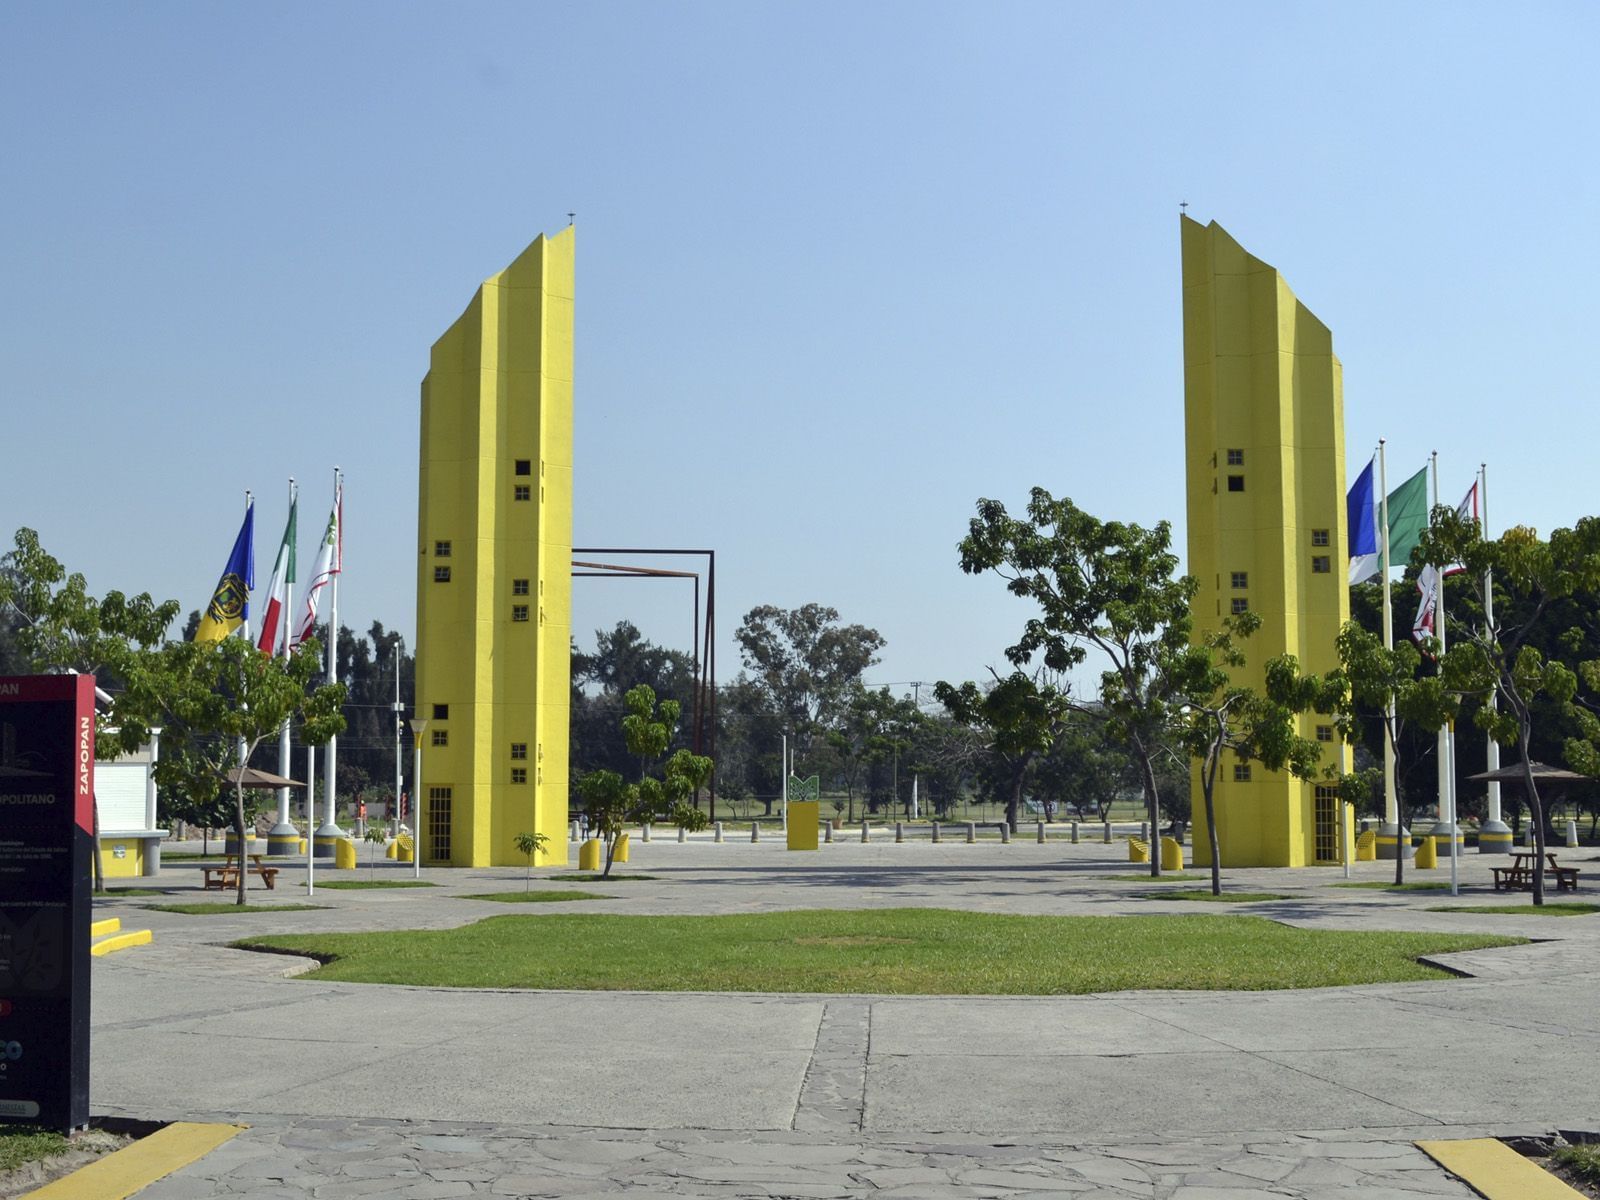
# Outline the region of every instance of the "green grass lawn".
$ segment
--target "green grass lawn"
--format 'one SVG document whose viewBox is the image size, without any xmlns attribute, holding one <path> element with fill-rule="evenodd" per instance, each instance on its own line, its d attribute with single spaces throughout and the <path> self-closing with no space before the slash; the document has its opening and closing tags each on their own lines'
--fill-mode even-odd
<svg viewBox="0 0 1600 1200">
<path fill-rule="evenodd" d="M 581 872 L 549 875 L 540 878 L 551 881 L 591 883 L 610 883 L 622 881 L 655 880 L 658 876 L 647 874 L 612 873 L 609 877 L 599 873 Z"/>
<path fill-rule="evenodd" d="M 1142 898 L 1157 900 L 1177 900 L 1219 903 L 1244 903 L 1283 900 L 1295 898 L 1289 895 L 1274 893 L 1224 892 L 1220 895 L 1215 895 L 1208 890 L 1197 890 L 1174 889 L 1160 892 L 1146 893 Z"/>
<path fill-rule="evenodd" d="M 581 891 L 538 890 L 524 892 L 505 892 L 463 895 L 458 898 L 506 903 L 556 903 L 569 901 L 614 899 L 614 896 Z"/>
<path fill-rule="evenodd" d="M 103 893 L 95 893 L 96 898 L 103 898 L 110 899 L 123 896 L 161 896 L 169 894 L 169 889 L 132 887 L 130 888 L 109 888 Z"/>
<path fill-rule="evenodd" d="M 426 888 L 438 886 L 434 882 L 412 879 L 374 879 L 370 880 L 344 880 L 316 881 L 315 886 L 320 889 L 343 890 L 360 890 L 406 888 Z"/>
<path fill-rule="evenodd" d="M 58 1133 L 28 1127 L 0 1125 L 0 1173 L 14 1170 L 25 1163 L 56 1156 L 73 1148 L 66 1137 Z"/>
<path fill-rule="evenodd" d="M 1397 885 L 1390 881 L 1362 881 L 1360 882 L 1340 882 L 1327 885 L 1338 888 L 1395 891 L 1403 892 L 1449 890 L 1448 881 L 1417 881 L 1407 882 Z"/>
<path fill-rule="evenodd" d="M 188 915 L 219 915 L 244 912 L 250 913 L 300 911 L 320 909 L 328 907 L 322 905 L 297 903 L 271 904 L 248 903 L 243 906 L 231 902 L 198 902 L 143 906 L 154 911 L 177 913 Z"/>
<path fill-rule="evenodd" d="M 1148 872 L 1096 877 L 1106 881 L 1150 884 L 1160 882 L 1190 882 L 1208 880 L 1210 876 L 1202 874 L 1167 872 L 1158 877 L 1151 876 Z"/>
<path fill-rule="evenodd" d="M 710 916 L 632 916 L 605 914 L 506 915 L 456 929 L 349 934 L 282 935 L 244 939 L 233 945 L 308 955 L 324 961 L 322 969 L 301 978 L 434 986 L 686 991 L 933 994 L 1068 994 L 1150 988 L 1187 990 L 1300 988 L 1451 977 L 1419 963 L 1417 956 L 1519 943 L 1525 940 L 1482 934 L 1405 933 L 1295 929 L 1260 918 L 1214 915 L 1102 917 L 1023 916 L 920 908 L 859 911 L 818 910 Z"/>
<path fill-rule="evenodd" d="M 1492 913 L 1501 914 L 1551 916 L 1574 916 L 1600 912 L 1600 904 L 1580 902 L 1548 902 L 1540 906 L 1534 906 L 1531 902 L 1520 905 L 1452 905 L 1430 906 L 1426 911 L 1437 912 Z"/>
</svg>

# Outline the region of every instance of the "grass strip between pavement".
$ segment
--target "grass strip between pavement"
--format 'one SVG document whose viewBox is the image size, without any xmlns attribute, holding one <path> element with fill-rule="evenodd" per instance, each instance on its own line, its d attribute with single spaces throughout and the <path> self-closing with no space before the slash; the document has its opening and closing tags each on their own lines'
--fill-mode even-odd
<svg viewBox="0 0 1600 1200">
<path fill-rule="evenodd" d="M 266 904 L 247 903 L 242 905 L 231 902 L 203 902 L 148 905 L 142 907 L 155 911 L 193 915 L 223 915 L 231 913 L 253 913 L 303 911 L 321 909 L 328 907 L 323 905 L 298 903 Z"/>
<path fill-rule="evenodd" d="M 438 885 L 430 881 L 411 879 L 378 879 L 374 880 L 340 880 L 316 881 L 315 887 L 320 889 L 341 890 L 358 890 L 420 888 L 430 888 Z"/>
<path fill-rule="evenodd" d="M 242 939 L 233 946 L 311 956 L 325 965 L 301 978 L 426 986 L 615 990 L 914 994 L 1054 995 L 1142 989 L 1263 990 L 1449 978 L 1449 974 L 1418 962 L 1418 957 L 1526 941 L 1494 935 L 1298 929 L 1262 918 L 1210 914 L 1106 917 L 1029 916 L 915 908 L 876 910 L 815 910 L 708 916 L 636 916 L 602 913 L 495 916 L 455 929 L 283 935 Z"/>
<path fill-rule="evenodd" d="M 506 903 L 553 903 L 588 900 L 610 900 L 618 897 L 608 895 L 574 890 L 570 891 L 547 890 L 525 891 L 519 892 L 503 892 L 459 895 L 455 898 Z"/>
<path fill-rule="evenodd" d="M 1196 890 L 1175 889 L 1163 891 L 1147 893 L 1141 898 L 1156 900 L 1174 900 L 1219 903 L 1250 903 L 1293 899 L 1290 895 L 1275 893 L 1225 892 L 1214 894 L 1207 890 Z"/>
<path fill-rule="evenodd" d="M 1554 902 L 1536 906 L 1530 903 L 1519 905 L 1500 904 L 1496 905 L 1450 905 L 1430 906 L 1424 911 L 1435 912 L 1480 913 L 1563 917 L 1592 914 L 1600 911 L 1600 904 L 1581 902 Z"/>
</svg>

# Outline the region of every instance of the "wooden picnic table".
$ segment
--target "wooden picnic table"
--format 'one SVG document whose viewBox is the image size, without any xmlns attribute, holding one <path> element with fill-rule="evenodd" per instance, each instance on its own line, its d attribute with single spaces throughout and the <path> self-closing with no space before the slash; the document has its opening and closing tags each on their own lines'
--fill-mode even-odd
<svg viewBox="0 0 1600 1200">
<path fill-rule="evenodd" d="M 1538 853 L 1530 851 L 1513 852 L 1511 867 L 1492 867 L 1495 890 L 1532 890 Z M 1557 891 L 1576 891 L 1578 868 L 1561 866 L 1558 862 L 1555 853 L 1547 851 L 1544 856 L 1547 861 L 1548 870 L 1555 878 Z"/>
<path fill-rule="evenodd" d="M 219 867 L 209 866 L 204 868 L 203 890 L 225 890 L 238 885 L 239 856 L 230 854 L 225 856 L 225 864 Z M 247 871 L 260 876 L 268 890 L 273 890 L 280 868 L 266 866 L 260 853 L 247 855 L 252 864 Z"/>
</svg>

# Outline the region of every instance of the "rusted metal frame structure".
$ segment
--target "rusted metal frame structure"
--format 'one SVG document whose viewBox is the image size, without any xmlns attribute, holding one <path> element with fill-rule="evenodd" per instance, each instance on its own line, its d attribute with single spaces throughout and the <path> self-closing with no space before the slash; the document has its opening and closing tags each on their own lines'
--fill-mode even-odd
<svg viewBox="0 0 1600 1200">
<path fill-rule="evenodd" d="M 704 622 L 701 621 L 700 576 L 698 572 L 670 570 L 572 559 L 572 577 L 623 578 L 691 578 L 694 582 L 694 654 L 696 682 L 691 720 L 691 742 L 694 753 L 716 759 L 716 689 L 714 623 L 715 586 L 715 552 L 711 550 L 663 548 L 573 547 L 572 555 L 637 556 L 703 556 L 707 561 Z M 714 768 L 708 786 L 710 819 L 716 820 L 716 776 Z"/>
</svg>

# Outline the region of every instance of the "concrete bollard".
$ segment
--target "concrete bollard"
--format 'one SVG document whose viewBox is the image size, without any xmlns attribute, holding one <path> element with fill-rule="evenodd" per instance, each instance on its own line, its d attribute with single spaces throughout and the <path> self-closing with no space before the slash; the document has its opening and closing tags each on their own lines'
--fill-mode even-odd
<svg viewBox="0 0 1600 1200">
<path fill-rule="evenodd" d="M 1566 827 L 1566 846 L 1569 848 L 1577 848 L 1579 845 L 1577 823 L 1575 819 L 1568 819 Z"/>
<path fill-rule="evenodd" d="M 1037 823 L 1037 833 L 1036 835 L 1038 844 L 1044 844 L 1046 840 L 1046 827 L 1042 820 Z"/>
<path fill-rule="evenodd" d="M 1535 836 L 1531 821 L 1524 831 L 1524 848 L 1527 850 L 1535 850 Z"/>
<path fill-rule="evenodd" d="M 823 831 L 824 835 L 823 839 L 825 844 L 832 844 L 834 840 L 834 829 L 832 821 L 823 822 Z"/>
<path fill-rule="evenodd" d="M 1150 838 L 1150 827 L 1148 821 L 1141 821 L 1139 838 L 1142 841 L 1148 842 Z"/>
<path fill-rule="evenodd" d="M 714 843 L 721 844 L 724 840 L 724 832 L 723 823 L 719 821 L 714 823 Z"/>
<path fill-rule="evenodd" d="M 569 842 L 577 843 L 580 839 L 579 823 L 575 821 L 570 823 L 569 832 Z"/>
<path fill-rule="evenodd" d="M 684 826 L 679 826 L 677 832 L 677 839 L 680 844 L 686 843 L 686 830 Z"/>
<path fill-rule="evenodd" d="M 652 827 L 650 823 L 641 823 L 641 841 L 648 844 L 652 839 Z"/>
<path fill-rule="evenodd" d="M 760 838 L 760 828 L 758 822 L 753 821 L 751 824 L 751 843 L 759 842 Z"/>
<path fill-rule="evenodd" d="M 1009 844 L 1011 840 L 1011 829 L 1008 822 L 1002 822 L 1000 827 L 1002 844 Z"/>
<path fill-rule="evenodd" d="M 931 824 L 931 839 L 933 843 L 940 843 L 941 839 L 941 830 L 939 821 L 933 821 Z"/>
<path fill-rule="evenodd" d="M 1079 826 L 1079 822 L 1075 820 L 1070 823 L 1070 840 L 1072 844 L 1079 844 L 1080 837 Z"/>
<path fill-rule="evenodd" d="M 864 844 L 869 842 L 869 828 L 867 820 L 863 820 L 861 824 L 861 842 Z"/>
<path fill-rule="evenodd" d="M 895 835 L 894 839 L 897 844 L 903 843 L 904 837 L 903 822 L 895 822 Z"/>
<path fill-rule="evenodd" d="M 1103 824 L 1103 842 L 1108 845 L 1112 843 L 1112 826 L 1110 821 L 1106 820 Z"/>
<path fill-rule="evenodd" d="M 970 821 L 966 823 L 966 839 L 967 844 L 974 844 L 976 840 L 976 826 L 975 822 Z"/>
</svg>

